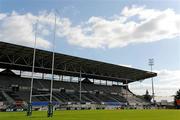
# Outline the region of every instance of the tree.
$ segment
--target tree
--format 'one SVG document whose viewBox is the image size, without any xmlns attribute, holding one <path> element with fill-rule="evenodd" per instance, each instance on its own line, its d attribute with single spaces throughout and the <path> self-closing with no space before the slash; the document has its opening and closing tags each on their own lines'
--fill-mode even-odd
<svg viewBox="0 0 180 120">
<path fill-rule="evenodd" d="M 149 94 L 148 90 L 146 90 L 146 94 L 144 95 L 143 96 L 146 101 L 151 102 L 152 96 L 150 95 Z"/>
<path fill-rule="evenodd" d="M 174 95 L 175 106 L 177 107 L 177 103 L 176 100 L 180 100 L 180 88 L 176 93 L 175 97 Z"/>
<path fill-rule="evenodd" d="M 175 98 L 174 96 L 175 100 L 180 100 L 180 88 L 176 93 Z"/>
</svg>

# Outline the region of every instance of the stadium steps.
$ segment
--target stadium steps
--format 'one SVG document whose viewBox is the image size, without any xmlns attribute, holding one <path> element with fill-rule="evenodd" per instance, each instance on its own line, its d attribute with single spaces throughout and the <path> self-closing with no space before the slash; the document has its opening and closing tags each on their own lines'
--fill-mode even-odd
<svg viewBox="0 0 180 120">
<path fill-rule="evenodd" d="M 52 96 L 54 100 L 54 101 L 63 102 L 59 99 L 53 94 L 53 96 Z"/>
<path fill-rule="evenodd" d="M 60 100 L 62 102 L 66 102 L 65 98 L 59 95 L 58 93 L 54 92 L 53 91 L 53 96 L 54 96 Z"/>
<path fill-rule="evenodd" d="M 6 101 L 6 99 L 2 93 L 2 91 L 0 91 L 0 101 Z"/>
<path fill-rule="evenodd" d="M 122 100 L 117 98 L 116 97 L 118 96 L 113 96 L 109 94 L 108 96 L 114 101 L 118 102 L 122 102 Z"/>
<path fill-rule="evenodd" d="M 62 97 L 65 101 L 65 102 L 72 101 L 74 101 L 65 93 L 61 92 L 57 94 L 61 97 L 60 98 Z"/>
<path fill-rule="evenodd" d="M 5 97 L 8 102 L 12 104 L 13 103 L 15 103 L 15 100 L 11 97 L 4 91 L 2 91 L 3 96 Z"/>
<path fill-rule="evenodd" d="M 112 97 L 118 101 L 121 102 L 127 102 L 127 101 L 123 96 L 117 95 L 111 95 L 111 97 Z"/>
<path fill-rule="evenodd" d="M 93 102 L 90 98 L 86 96 L 82 93 L 81 96 L 83 102 Z"/>
<path fill-rule="evenodd" d="M 85 95 L 85 96 L 92 100 L 92 102 L 101 103 L 101 100 L 99 98 L 95 97 L 95 95 L 87 93 L 83 95 Z"/>
</svg>

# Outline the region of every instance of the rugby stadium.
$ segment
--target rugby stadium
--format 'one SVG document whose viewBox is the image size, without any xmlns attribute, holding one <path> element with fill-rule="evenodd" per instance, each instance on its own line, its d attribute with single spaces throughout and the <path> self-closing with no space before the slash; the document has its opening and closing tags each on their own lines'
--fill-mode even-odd
<svg viewBox="0 0 180 120">
<path fill-rule="evenodd" d="M 134 119 L 143 120 L 156 119 L 167 119 L 172 118 L 176 115 L 179 115 L 179 111 L 175 110 L 150 110 L 153 106 L 152 102 L 147 101 L 141 97 L 137 96 L 130 91 L 127 85 L 132 82 L 138 81 L 157 76 L 157 73 L 142 70 L 134 68 L 131 68 L 93 60 L 71 56 L 59 53 L 55 53 L 55 61 L 53 85 L 52 93 L 53 119 L 70 119 L 85 120 L 96 119 L 101 120 L 110 119 L 117 120 L 120 118 L 129 120 Z M 47 112 L 50 99 L 51 80 L 51 64 L 52 52 L 38 49 L 36 51 L 36 59 L 34 69 L 34 79 L 32 96 L 30 96 L 32 71 L 33 48 L 8 43 L 0 42 L 0 66 L 2 70 L 0 73 L 0 109 L 3 113 L 0 113 L 0 118 L 5 118 L 10 120 L 17 119 L 27 119 L 26 112 L 27 111 L 30 97 L 32 97 L 32 109 L 33 113 L 31 113 L 30 118 L 35 119 L 47 119 Z M 166 114 L 168 116 L 162 116 L 162 114 Z M 166 113 L 172 113 L 170 116 Z M 130 110 L 135 109 L 137 110 Z"/>
<path fill-rule="evenodd" d="M 98 120 L 180 120 L 180 114 L 180 44 L 180 6 L 180 1 L 174 0 L 149 0 L 134 1 L 130 0 L 123 1 L 113 0 L 52 0 L 25 0 L 21 1 L 15 0 L 0 0 L 0 120 Z"/>
<path fill-rule="evenodd" d="M 146 79 L 149 78 L 154 77 L 158 74 L 147 71 L 112 64 L 108 63 L 76 57 L 58 53 L 55 53 L 54 83 L 53 86 L 53 101 L 56 107 L 55 109 L 104 109 L 110 107 L 121 107 L 130 104 L 140 106 L 147 105 L 151 104 L 133 94 L 128 88 L 128 83 Z M 8 43 L 0 42 L 0 52 L 1 50 L 0 67 L 4 69 L 1 73 L 1 100 L 5 106 L 5 109 L 11 111 L 18 110 L 22 110 L 26 109 L 29 98 L 31 82 L 30 75 L 29 73 L 29 78 L 20 74 L 23 72 L 31 72 L 32 68 L 33 48 L 26 47 Z M 36 56 L 35 67 L 34 71 L 39 74 L 38 78 L 34 78 L 32 102 L 34 109 L 44 109 L 48 104 L 50 96 L 50 86 L 51 79 L 48 79 L 48 74 L 51 75 L 51 70 L 52 52 L 37 49 Z"/>
</svg>

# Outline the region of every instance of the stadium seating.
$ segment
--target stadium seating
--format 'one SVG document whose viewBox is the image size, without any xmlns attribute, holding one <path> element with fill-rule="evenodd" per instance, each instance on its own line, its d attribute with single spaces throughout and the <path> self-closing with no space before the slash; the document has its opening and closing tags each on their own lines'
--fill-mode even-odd
<svg viewBox="0 0 180 120">
<path fill-rule="evenodd" d="M 137 104 L 138 103 L 142 103 L 145 101 L 133 95 L 130 91 L 123 88 L 122 86 L 118 85 L 113 85 L 109 86 L 105 85 L 97 85 L 87 81 L 85 82 L 82 81 L 81 101 L 80 102 L 79 94 L 79 83 L 75 82 L 70 82 L 60 81 L 54 80 L 53 83 L 54 83 L 53 88 L 53 94 L 52 98 L 53 102 L 61 103 L 79 103 L 79 102 L 85 103 L 100 104 L 111 105 L 122 105 L 128 102 Z M 12 101 L 20 103 L 20 101 L 23 101 L 25 105 L 26 104 L 28 103 L 30 94 L 30 85 L 31 79 L 29 78 L 25 78 L 12 74 L 14 75 L 4 75 L 0 74 L 0 90 L 4 92 L 5 96 L 0 91 L 0 101 L 8 101 L 6 102 Z M 51 80 L 34 79 L 33 94 L 32 100 L 34 105 L 42 105 L 42 106 L 49 101 L 50 95 L 49 96 L 50 90 L 50 86 Z M 125 97 L 128 96 L 127 98 Z"/>
</svg>

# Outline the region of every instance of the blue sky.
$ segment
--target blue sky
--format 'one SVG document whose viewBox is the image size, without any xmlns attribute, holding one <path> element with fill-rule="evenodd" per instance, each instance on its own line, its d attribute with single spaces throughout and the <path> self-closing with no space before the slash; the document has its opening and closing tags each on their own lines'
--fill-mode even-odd
<svg viewBox="0 0 180 120">
<path fill-rule="evenodd" d="M 172 86 L 178 84 L 180 80 L 178 76 L 172 79 L 166 77 L 177 76 L 180 72 L 180 42 L 179 35 L 171 37 L 167 37 L 167 35 L 159 36 L 152 37 L 152 39 L 159 38 L 153 41 L 149 40 L 145 40 L 149 38 L 142 37 L 141 36 L 142 40 L 137 42 L 132 40 L 128 38 L 130 42 L 127 42 L 127 45 L 123 45 L 123 43 L 117 41 L 113 41 L 113 39 L 107 43 L 104 39 L 97 42 L 97 47 L 87 45 L 83 40 L 77 42 L 70 39 L 77 37 L 71 36 L 72 33 L 68 34 L 62 33 L 66 35 L 59 35 L 56 40 L 56 51 L 63 53 L 82 57 L 117 64 L 129 65 L 129 66 L 146 70 L 149 70 L 148 61 L 149 58 L 155 58 L 155 63 L 154 70 L 160 73 L 160 77 L 155 78 L 155 82 L 157 85 L 157 95 L 161 96 L 165 95 L 163 94 L 164 88 L 166 92 L 169 90 L 168 82 L 173 80 L 177 82 L 172 84 Z M 114 20 L 120 20 L 115 17 L 125 17 L 129 19 L 125 22 L 131 21 L 141 24 L 136 18 L 139 13 L 132 13 L 137 15 L 130 16 L 126 11 L 122 16 L 123 11 L 125 11 L 125 7 L 128 7 L 128 11 L 132 11 L 136 9 L 141 8 L 140 12 L 145 12 L 143 11 L 149 10 L 153 11 L 150 15 L 156 14 L 157 11 L 159 14 L 174 15 L 173 19 L 179 19 L 180 11 L 180 1 L 176 0 L 132 0 L 124 0 L 120 1 L 116 0 L 85 0 L 87 1 L 79 0 L 25 0 L 20 2 L 19 0 L 0 0 L 0 13 L 4 15 L 11 16 L 14 11 L 16 16 L 25 15 L 29 13 L 34 16 L 39 16 L 44 13 L 52 15 L 49 16 L 53 19 L 52 11 L 55 9 L 59 12 L 57 16 L 60 20 L 66 18 L 70 21 L 72 27 L 67 27 L 71 30 L 81 30 L 84 31 L 88 28 L 93 28 L 92 24 L 97 24 L 99 20 L 105 21 L 108 29 L 109 25 L 114 25 Z M 136 88 L 138 83 L 137 82 L 132 89 L 136 94 L 140 94 L 145 93 L 145 89 Z M 50 43 L 52 42 L 52 34 L 49 34 L 40 38 L 44 39 Z M 140 84 L 146 86 L 150 91 L 150 80 L 146 80 L 146 81 Z M 164 86 L 168 87 L 163 88 L 159 87 L 162 79 L 168 80 Z M 88 33 L 81 36 L 88 40 L 96 35 L 89 35 Z M 173 94 L 172 91 L 175 92 L 180 85 L 175 87 L 177 88 L 169 92 L 169 96 Z M 31 42 L 23 43 L 23 37 L 21 41 L 15 43 L 29 44 Z M 51 47 L 45 48 L 41 46 L 39 48 L 51 50 Z M 4 24 L 0 18 L 0 26 L 3 26 Z M 167 29 L 170 29 L 171 27 L 167 25 L 168 22 L 163 26 L 167 26 Z M 114 47 L 110 46 L 112 40 L 115 45 Z M 2 36 L 1 38 L 2 41 L 13 42 L 10 40 L 3 40 Z M 171 9 L 174 11 L 167 12 L 166 9 Z M 93 23 L 86 23 L 91 20 L 92 17 Z M 146 17 L 147 20 L 153 20 Z M 39 20 L 40 24 L 43 21 Z M 78 29 L 78 24 L 81 27 Z M 0 33 L 1 34 L 5 33 L 8 31 Z M 179 27 L 176 29 L 180 31 Z M 122 25 L 126 25 L 123 22 Z M 47 27 L 42 29 L 48 29 Z M 100 30 L 104 30 L 101 27 Z M 180 34 L 178 31 L 176 34 Z M 97 31 L 92 31 L 95 33 Z M 99 34 L 99 31 L 96 33 Z"/>
</svg>

